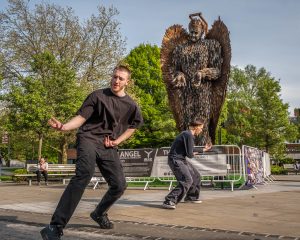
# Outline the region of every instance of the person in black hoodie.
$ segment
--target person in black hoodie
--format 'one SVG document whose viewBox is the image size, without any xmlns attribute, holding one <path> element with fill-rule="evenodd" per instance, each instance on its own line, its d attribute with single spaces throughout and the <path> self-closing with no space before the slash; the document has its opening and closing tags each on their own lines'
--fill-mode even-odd
<svg viewBox="0 0 300 240">
<path fill-rule="evenodd" d="M 200 191 L 200 174 L 191 163 L 186 160 L 186 157 L 190 158 L 194 158 L 194 136 L 201 134 L 205 122 L 201 119 L 196 119 L 189 124 L 189 129 L 182 132 L 177 136 L 172 144 L 170 151 L 168 155 L 168 163 L 175 176 L 177 180 L 178 184 L 165 198 L 165 200 L 163 203 L 163 207 L 169 209 L 175 209 L 177 204 L 184 198 L 184 202 L 202 203 L 199 199 Z M 211 148 L 211 144 L 206 144 L 202 151 L 207 151 Z"/>
</svg>

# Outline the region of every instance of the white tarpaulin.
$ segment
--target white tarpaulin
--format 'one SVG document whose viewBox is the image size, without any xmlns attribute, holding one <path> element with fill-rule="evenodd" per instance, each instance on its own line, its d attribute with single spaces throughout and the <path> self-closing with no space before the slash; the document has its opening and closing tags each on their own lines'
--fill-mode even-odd
<svg viewBox="0 0 300 240">
<path fill-rule="evenodd" d="M 195 168 L 199 171 L 202 176 L 223 176 L 227 175 L 227 173 L 226 154 L 208 154 L 206 155 L 203 154 L 199 155 L 195 155 L 195 157 L 187 160 L 192 163 Z"/>
<path fill-rule="evenodd" d="M 220 153 L 222 154 L 211 152 L 213 153 L 208 153 L 197 155 L 192 159 L 186 159 L 189 161 L 195 166 L 202 176 L 223 176 L 227 175 L 226 154 Z M 152 171 L 151 173 L 151 177 L 166 177 L 173 176 L 172 172 L 168 165 L 168 156 L 169 148 L 162 148 L 158 150 L 157 154 L 154 159 Z"/>
</svg>

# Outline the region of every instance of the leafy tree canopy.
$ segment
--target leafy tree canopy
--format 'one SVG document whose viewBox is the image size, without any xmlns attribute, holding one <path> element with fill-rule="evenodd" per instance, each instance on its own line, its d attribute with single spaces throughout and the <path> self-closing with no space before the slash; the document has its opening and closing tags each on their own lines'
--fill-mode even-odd
<svg viewBox="0 0 300 240">
<path fill-rule="evenodd" d="M 21 77 L 12 84 L 4 94 L 0 95 L 0 100 L 7 102 L 9 120 L 8 123 L 8 128 L 14 131 L 33 131 L 41 138 L 48 133 L 49 128 L 46 123 L 51 116 L 55 116 L 63 121 L 68 119 L 75 114 L 86 95 L 84 88 L 80 87 L 76 81 L 74 70 L 70 69 L 68 62 L 58 62 L 51 53 L 45 51 L 45 53 L 34 55 L 31 64 L 31 74 L 25 77 Z"/>
<path fill-rule="evenodd" d="M 241 145 L 244 144 L 260 148 L 265 150 L 275 156 L 282 156 L 284 153 L 284 142 L 295 138 L 296 134 L 296 130 L 294 126 L 290 124 L 288 113 L 288 104 L 283 103 L 280 94 L 281 91 L 280 82 L 272 77 L 270 73 L 263 68 L 257 69 L 252 65 L 247 65 L 244 70 L 237 67 L 232 67 L 231 76 L 228 89 L 227 102 L 228 117 L 225 124 L 227 132 L 227 142 Z"/>
<path fill-rule="evenodd" d="M 58 61 L 69 61 L 70 67 L 75 71 L 77 79 L 80 84 L 89 84 L 94 88 L 105 85 L 113 68 L 123 55 L 125 43 L 119 31 L 119 22 L 114 18 L 118 15 L 118 11 L 114 7 L 106 8 L 99 5 L 97 14 L 91 16 L 83 23 L 79 21 L 78 17 L 74 15 L 72 8 L 68 7 L 64 8 L 57 5 L 42 2 L 30 8 L 30 1 L 22 0 L 8 0 L 9 4 L 8 8 L 0 13 L 0 57 L 4 59 L 1 65 L 1 69 L 5 79 L 13 79 L 23 75 L 30 69 L 30 65 L 29 61 L 34 55 L 49 51 Z"/>
<path fill-rule="evenodd" d="M 169 146 L 175 137 L 176 131 L 175 122 L 168 106 L 167 95 L 166 89 L 162 79 L 162 75 L 160 65 L 160 49 L 156 46 L 152 46 L 148 44 L 142 44 L 132 50 L 126 58 L 125 61 L 128 63 L 132 70 L 132 77 L 134 84 L 130 91 L 137 99 L 141 108 L 144 120 L 144 125 L 134 136 L 128 143 L 127 146 L 134 147 L 154 147 Z"/>
</svg>

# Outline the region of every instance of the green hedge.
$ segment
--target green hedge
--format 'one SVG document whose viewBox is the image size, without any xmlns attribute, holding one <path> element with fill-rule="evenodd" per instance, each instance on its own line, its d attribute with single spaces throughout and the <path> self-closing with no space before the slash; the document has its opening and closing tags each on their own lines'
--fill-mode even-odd
<svg viewBox="0 0 300 240">
<path fill-rule="evenodd" d="M 1 181 L 11 181 L 12 179 L 12 177 L 10 176 L 0 176 Z"/>
<path fill-rule="evenodd" d="M 272 165 L 271 168 L 271 173 L 274 175 L 278 175 L 287 174 L 287 170 L 282 167 L 283 166 Z"/>
<path fill-rule="evenodd" d="M 14 174 L 26 174 L 27 172 L 27 170 L 25 169 L 16 169 L 15 171 L 14 169 Z M 24 181 L 26 181 L 26 177 L 13 177 L 13 179 L 12 177 L 13 181 L 19 182 Z"/>
</svg>

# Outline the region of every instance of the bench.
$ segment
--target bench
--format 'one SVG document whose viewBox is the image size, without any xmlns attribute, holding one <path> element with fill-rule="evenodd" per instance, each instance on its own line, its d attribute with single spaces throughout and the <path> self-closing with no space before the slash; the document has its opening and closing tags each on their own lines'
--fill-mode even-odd
<svg viewBox="0 0 300 240">
<path fill-rule="evenodd" d="M 296 174 L 296 176 L 299 172 L 299 169 L 296 169 L 295 164 L 283 164 L 283 168 L 286 170 L 288 175 L 291 173 Z"/>
<path fill-rule="evenodd" d="M 61 179 L 63 180 L 63 184 L 65 184 L 65 177 L 75 176 L 75 164 L 48 164 L 48 177 L 52 178 Z M 36 173 L 35 173 L 37 169 L 37 164 L 27 164 L 26 171 L 27 169 L 27 173 L 21 174 L 17 174 L 13 175 L 13 178 L 21 177 L 25 177 L 28 182 L 28 183 L 31 187 L 32 183 L 32 179 L 36 179 Z"/>
</svg>

